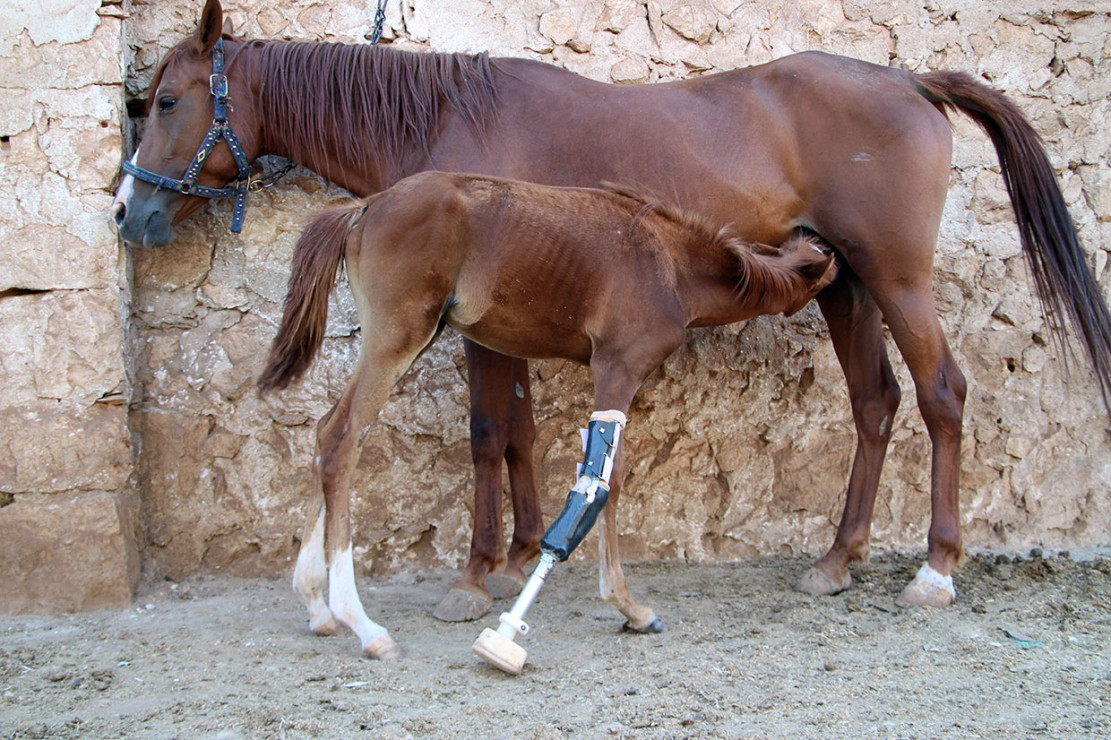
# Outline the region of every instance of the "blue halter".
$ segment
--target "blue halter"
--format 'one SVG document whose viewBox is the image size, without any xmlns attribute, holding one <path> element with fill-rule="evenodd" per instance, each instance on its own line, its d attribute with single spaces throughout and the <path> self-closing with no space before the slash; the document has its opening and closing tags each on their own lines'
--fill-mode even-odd
<svg viewBox="0 0 1111 740">
<path fill-rule="evenodd" d="M 290 161 L 279 170 L 263 178 L 251 179 L 249 163 L 236 136 L 227 120 L 227 111 L 229 99 L 227 78 L 224 74 L 224 50 L 221 38 L 211 51 L 213 72 L 210 78 L 210 91 L 214 99 L 214 112 L 213 123 L 181 179 L 173 179 L 142 168 L 126 160 L 122 166 L 124 172 L 161 189 L 171 190 L 182 194 L 217 199 L 235 199 L 231 231 L 240 234 L 245 213 L 247 194 L 269 187 L 293 168 L 295 163 Z M 214 188 L 196 184 L 196 180 L 206 160 L 220 139 L 224 139 L 231 153 L 237 169 L 237 175 L 234 183 L 221 188 Z"/>
</svg>

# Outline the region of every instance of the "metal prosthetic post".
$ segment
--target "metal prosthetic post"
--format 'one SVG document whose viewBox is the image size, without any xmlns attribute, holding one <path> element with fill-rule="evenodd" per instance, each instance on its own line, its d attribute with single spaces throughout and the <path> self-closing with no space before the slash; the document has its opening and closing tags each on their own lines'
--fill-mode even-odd
<svg viewBox="0 0 1111 740">
<path fill-rule="evenodd" d="M 575 486 L 569 493 L 563 510 L 542 538 L 540 560 L 511 610 L 501 614 L 498 630 L 486 628 L 471 646 L 474 653 L 501 670 L 516 675 L 521 672 L 527 656 L 525 649 L 513 641 L 516 636 L 527 634 L 530 629 L 523 619 L 556 563 L 565 561 L 590 531 L 609 498 L 609 483 L 621 431 L 627 423 L 624 413 L 611 410 L 592 414 L 588 429 L 584 431 L 584 457 Z"/>
</svg>

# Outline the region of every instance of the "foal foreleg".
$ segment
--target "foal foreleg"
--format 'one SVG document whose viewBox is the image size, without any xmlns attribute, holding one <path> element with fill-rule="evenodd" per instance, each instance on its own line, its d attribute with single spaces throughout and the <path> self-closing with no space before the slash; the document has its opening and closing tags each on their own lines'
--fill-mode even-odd
<svg viewBox="0 0 1111 740">
<path fill-rule="evenodd" d="M 617 466 L 618 470 L 611 485 L 609 501 L 605 510 L 603 527 L 599 530 L 599 584 L 600 594 L 602 599 L 619 610 L 627 619 L 624 627 L 629 630 L 642 633 L 659 633 L 665 630 L 664 624 L 654 613 L 652 609 L 641 605 L 634 601 L 628 590 L 619 557 L 616 519 L 618 502 L 624 470 L 623 455 L 619 455 Z"/>
<path fill-rule="evenodd" d="M 609 499 L 609 487 L 621 434 L 626 423 L 625 412 L 615 410 L 593 413 L 584 438 L 584 460 L 580 467 L 576 483 L 568 495 L 563 510 L 542 538 L 540 560 L 511 610 L 501 615 L 498 630 L 485 629 L 473 645 L 473 651 L 492 665 L 512 674 L 519 674 L 525 661 L 526 651 L 512 640 L 519 634 L 527 634 L 529 628 L 523 619 L 556 563 L 565 561 L 587 535 Z"/>
</svg>

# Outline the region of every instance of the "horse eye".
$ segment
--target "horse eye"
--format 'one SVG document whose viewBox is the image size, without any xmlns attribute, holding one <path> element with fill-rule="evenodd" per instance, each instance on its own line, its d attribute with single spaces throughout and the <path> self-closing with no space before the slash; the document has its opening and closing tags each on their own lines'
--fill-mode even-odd
<svg viewBox="0 0 1111 740">
<path fill-rule="evenodd" d="M 163 97 L 158 100 L 158 105 L 159 111 L 164 113 L 172 110 L 178 102 L 176 98 L 166 96 L 168 97 Z"/>
</svg>

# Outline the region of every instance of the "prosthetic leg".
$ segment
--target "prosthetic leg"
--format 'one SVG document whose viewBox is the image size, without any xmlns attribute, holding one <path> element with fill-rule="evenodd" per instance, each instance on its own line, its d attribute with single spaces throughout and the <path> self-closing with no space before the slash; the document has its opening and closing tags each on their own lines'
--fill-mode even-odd
<svg viewBox="0 0 1111 740">
<path fill-rule="evenodd" d="M 565 561 L 590 531 L 609 498 L 609 482 L 621 432 L 628 421 L 621 411 L 611 410 L 592 413 L 587 430 L 583 430 L 584 444 L 584 461 L 579 467 L 577 482 L 569 493 L 563 510 L 541 539 L 541 555 L 538 563 L 511 610 L 501 615 L 498 630 L 486 628 L 473 644 L 472 651 L 495 667 L 515 675 L 520 674 L 526 659 L 526 649 L 514 643 L 515 636 L 527 634 L 530 629 L 523 619 L 556 563 Z"/>
</svg>

